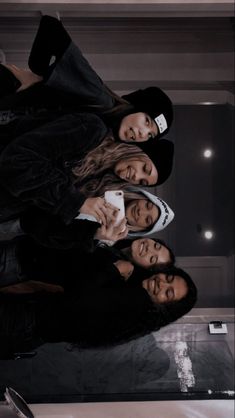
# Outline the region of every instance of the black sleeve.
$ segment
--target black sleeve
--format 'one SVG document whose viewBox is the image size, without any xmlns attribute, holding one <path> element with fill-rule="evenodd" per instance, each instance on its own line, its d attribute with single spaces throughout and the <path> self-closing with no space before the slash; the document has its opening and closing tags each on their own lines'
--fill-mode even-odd
<svg viewBox="0 0 235 418">
<path fill-rule="evenodd" d="M 79 191 L 63 168 L 57 162 L 62 160 L 66 162 L 66 157 L 71 158 L 71 154 L 75 160 L 77 156 L 85 153 L 92 149 L 100 143 L 106 134 L 107 130 L 101 119 L 94 115 L 88 114 L 70 114 L 57 119 L 41 127 L 19 137 L 5 148 L 0 157 L 0 181 L 3 187 L 7 189 L 13 196 L 18 198 L 22 201 L 38 207 L 50 213 L 58 215 L 65 223 L 69 223 L 78 213 L 79 209 L 86 199 Z"/>
<path fill-rule="evenodd" d="M 69 35 L 59 20 L 53 17 L 45 15 L 41 19 L 37 33 L 33 43 L 28 62 L 29 68 L 35 73 L 39 75 L 46 76 L 48 70 L 50 65 L 50 61 L 53 55 L 57 61 L 60 59 L 68 47 L 71 41 L 71 39 Z"/>
<path fill-rule="evenodd" d="M 110 343 L 122 341 L 135 335 L 140 322 L 144 317 L 149 305 L 147 293 L 141 288 L 133 290 L 122 285 L 118 288 L 94 289 L 94 293 L 90 291 L 86 295 L 72 294 L 73 295 L 40 293 L 32 296 L 18 295 L 0 295 L 0 334 L 5 344 L 9 346 L 13 351 L 22 347 L 35 345 L 44 342 L 60 342 L 64 341 L 81 343 L 90 346 L 106 345 Z"/>
<path fill-rule="evenodd" d="M 147 293 L 141 288 L 134 290 L 126 287 L 124 285 L 116 288 L 101 288 L 99 291 L 95 286 L 89 290 L 86 295 L 74 296 L 60 296 L 60 300 L 54 298 L 50 303 L 37 305 L 36 315 L 39 331 L 39 335 L 46 341 L 66 341 L 75 342 L 91 346 L 105 345 L 110 343 L 119 342 L 136 335 L 136 330 L 139 326 L 140 320 L 142 319 L 149 304 Z"/>
<path fill-rule="evenodd" d="M 72 249 L 72 248 L 84 250 L 88 252 L 93 252 L 96 247 L 96 242 L 94 239 L 95 232 L 100 225 L 99 223 L 86 220 L 82 220 L 76 219 L 72 220 L 70 224 L 66 225 L 56 216 L 52 216 L 36 208 L 23 213 L 20 218 L 20 224 L 23 231 L 41 245 L 46 247 L 60 249 Z"/>
</svg>

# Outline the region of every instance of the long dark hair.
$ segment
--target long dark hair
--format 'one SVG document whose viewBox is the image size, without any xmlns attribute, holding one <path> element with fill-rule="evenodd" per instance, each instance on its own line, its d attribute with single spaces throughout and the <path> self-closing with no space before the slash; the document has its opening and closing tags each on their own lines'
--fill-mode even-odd
<svg viewBox="0 0 235 418">
<path fill-rule="evenodd" d="M 147 310 L 143 314 L 141 318 L 138 318 L 138 321 L 135 326 L 125 328 L 125 323 L 123 330 L 116 334 L 111 336 L 107 335 L 105 339 L 100 340 L 97 338 L 91 341 L 85 341 L 67 346 L 69 350 L 76 348 L 85 348 L 100 347 L 107 348 L 114 345 L 125 343 L 148 334 L 161 328 L 175 321 L 189 312 L 195 304 L 197 300 L 197 289 L 191 277 L 182 269 L 174 267 L 170 267 L 169 269 L 155 269 L 156 273 L 162 272 L 173 275 L 177 275 L 183 278 L 187 285 L 188 291 L 185 297 L 178 301 L 161 304 L 152 303 L 149 296 L 149 302 Z"/>
<path fill-rule="evenodd" d="M 172 267 L 163 270 L 156 267 L 155 272 L 162 272 L 169 274 L 177 275 L 183 278 L 188 287 L 188 291 L 185 297 L 178 301 L 161 304 L 156 304 L 152 303 L 134 328 L 125 330 L 119 335 L 112 339 L 111 344 L 119 344 L 138 338 L 157 330 L 175 321 L 188 313 L 194 306 L 197 300 L 197 289 L 190 275 L 182 269 L 176 267 Z"/>
<path fill-rule="evenodd" d="M 190 311 L 195 304 L 197 300 L 197 290 L 196 286 L 191 277 L 187 272 L 180 268 L 176 267 L 172 267 L 167 269 L 167 268 L 162 271 L 169 275 L 176 275 L 182 277 L 186 283 L 188 288 L 188 291 L 185 297 L 178 301 L 171 302 L 158 305 L 154 305 L 154 307 L 160 315 L 159 320 L 159 326 L 161 327 L 175 321 Z M 159 273 L 159 270 L 156 266 L 155 271 Z"/>
</svg>

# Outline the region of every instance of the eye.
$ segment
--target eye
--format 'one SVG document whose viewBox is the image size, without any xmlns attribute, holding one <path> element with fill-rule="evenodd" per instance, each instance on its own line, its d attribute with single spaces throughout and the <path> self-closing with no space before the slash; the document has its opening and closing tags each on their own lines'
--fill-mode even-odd
<svg viewBox="0 0 235 418">
<path fill-rule="evenodd" d="M 144 179 L 140 181 L 140 184 L 144 186 L 148 186 L 148 184 L 147 180 L 144 180 Z"/>
<path fill-rule="evenodd" d="M 151 175 L 152 165 L 150 163 L 146 163 L 145 162 L 144 167 L 143 169 L 146 174 L 150 176 Z"/>
<path fill-rule="evenodd" d="M 146 206 L 148 210 L 151 210 L 153 207 L 153 203 L 149 201 L 147 201 Z"/>
<path fill-rule="evenodd" d="M 170 301 L 174 300 L 174 292 L 172 288 L 171 288 L 167 290 L 166 294 L 168 301 Z"/>
<path fill-rule="evenodd" d="M 151 264 L 156 264 L 157 260 L 158 259 L 154 256 L 151 256 L 150 261 Z"/>
<path fill-rule="evenodd" d="M 155 246 L 154 244 L 155 249 L 160 250 L 161 246 L 162 245 L 158 242 L 155 242 Z"/>
<path fill-rule="evenodd" d="M 146 222 L 147 226 L 151 226 L 153 222 L 151 217 L 149 215 L 146 219 Z"/>
<path fill-rule="evenodd" d="M 150 120 L 148 116 L 146 116 L 146 125 L 149 126 L 150 122 Z"/>
<path fill-rule="evenodd" d="M 168 282 L 166 283 L 172 283 L 174 279 L 174 275 L 167 275 L 166 281 Z"/>
</svg>

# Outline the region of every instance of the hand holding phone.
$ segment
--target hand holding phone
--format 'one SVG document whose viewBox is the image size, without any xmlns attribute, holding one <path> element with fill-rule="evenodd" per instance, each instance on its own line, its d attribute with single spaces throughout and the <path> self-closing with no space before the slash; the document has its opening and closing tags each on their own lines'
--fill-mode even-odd
<svg viewBox="0 0 235 418">
<path fill-rule="evenodd" d="M 115 190 L 113 191 L 106 191 L 104 197 L 106 202 L 111 204 L 117 208 L 118 209 L 119 209 L 115 222 L 115 225 L 118 225 L 123 218 L 124 220 L 125 215 L 124 196 L 124 194 L 122 190 Z"/>
</svg>

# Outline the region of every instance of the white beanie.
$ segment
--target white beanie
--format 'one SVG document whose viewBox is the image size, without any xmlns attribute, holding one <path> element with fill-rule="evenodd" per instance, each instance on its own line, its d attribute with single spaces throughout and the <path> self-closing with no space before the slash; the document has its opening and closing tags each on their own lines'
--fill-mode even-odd
<svg viewBox="0 0 235 418">
<path fill-rule="evenodd" d="M 170 222 L 174 219 L 174 213 L 172 210 L 165 201 L 151 193 L 141 188 L 135 187 L 129 187 L 124 190 L 136 193 L 141 193 L 146 197 L 155 205 L 160 209 L 160 215 L 158 219 L 149 231 L 129 231 L 128 236 L 126 237 L 130 238 L 147 236 L 162 230 L 168 226 Z"/>
</svg>

